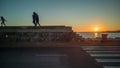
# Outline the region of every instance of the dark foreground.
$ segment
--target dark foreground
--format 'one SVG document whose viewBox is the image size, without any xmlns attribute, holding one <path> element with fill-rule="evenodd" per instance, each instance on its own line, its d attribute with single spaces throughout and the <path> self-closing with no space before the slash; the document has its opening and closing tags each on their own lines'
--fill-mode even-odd
<svg viewBox="0 0 120 68">
<path fill-rule="evenodd" d="M 81 47 L 18 47 L 20 48 L 16 47 L 0 47 L 0 68 L 104 68 L 96 62 L 91 56 L 84 51 L 83 51 Z"/>
</svg>

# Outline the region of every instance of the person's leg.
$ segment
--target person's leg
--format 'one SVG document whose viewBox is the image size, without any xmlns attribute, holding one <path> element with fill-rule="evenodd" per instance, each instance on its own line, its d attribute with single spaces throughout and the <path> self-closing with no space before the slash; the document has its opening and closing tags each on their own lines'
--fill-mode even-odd
<svg viewBox="0 0 120 68">
<path fill-rule="evenodd" d="M 37 26 L 37 22 L 35 20 L 35 26 Z"/>
<path fill-rule="evenodd" d="M 1 21 L 1 26 L 3 26 L 3 23 Z"/>
<path fill-rule="evenodd" d="M 5 22 L 4 24 L 3 22 L 4 26 L 6 26 Z"/>
<path fill-rule="evenodd" d="M 33 22 L 34 26 L 36 26 L 36 23 L 34 19 Z"/>
<path fill-rule="evenodd" d="M 40 23 L 37 24 L 40 26 Z"/>
<path fill-rule="evenodd" d="M 40 27 L 40 24 L 38 20 L 36 22 Z"/>
<path fill-rule="evenodd" d="M 37 26 L 36 22 L 35 25 L 36 26 Z"/>
</svg>

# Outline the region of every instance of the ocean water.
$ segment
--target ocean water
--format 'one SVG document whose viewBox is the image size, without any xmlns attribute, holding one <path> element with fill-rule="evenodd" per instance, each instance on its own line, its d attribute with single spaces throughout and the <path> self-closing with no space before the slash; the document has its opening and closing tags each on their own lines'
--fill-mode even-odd
<svg viewBox="0 0 120 68">
<path fill-rule="evenodd" d="M 115 38 L 119 37 L 120 39 L 120 33 L 97 33 L 85 32 L 78 32 L 77 35 L 78 33 L 80 37 L 81 36 L 84 38 L 91 38 L 102 37 L 102 34 L 108 34 L 108 36 L 106 37 L 111 38 Z"/>
</svg>

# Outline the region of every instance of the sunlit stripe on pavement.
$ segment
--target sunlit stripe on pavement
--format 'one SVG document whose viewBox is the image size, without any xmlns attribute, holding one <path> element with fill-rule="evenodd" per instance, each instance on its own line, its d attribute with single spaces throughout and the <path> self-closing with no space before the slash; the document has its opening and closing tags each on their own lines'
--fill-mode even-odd
<svg viewBox="0 0 120 68">
<path fill-rule="evenodd" d="M 120 62 L 120 59 L 95 59 L 96 61 L 100 63 L 101 62 Z"/>
<path fill-rule="evenodd" d="M 59 57 L 66 56 L 68 55 L 62 54 L 37 54 L 34 56 L 46 57 Z"/>
<path fill-rule="evenodd" d="M 94 48 L 92 47 L 97 48 L 102 48 L 103 47 L 109 48 L 113 47 L 111 48 L 116 47 L 118 47 L 116 48 L 120 47 L 120 46 L 82 46 L 82 48 L 87 48 L 85 47 L 90 48 Z"/>
<path fill-rule="evenodd" d="M 120 68 L 120 66 L 104 66 L 104 68 Z"/>
<path fill-rule="evenodd" d="M 96 61 L 97 62 L 103 65 L 104 68 L 120 68 L 119 64 L 120 62 L 120 57 L 119 59 L 120 55 L 120 46 L 82 46 L 83 50 L 84 50 L 89 54 L 90 54 L 91 57 L 95 57 L 94 58 Z M 110 66 L 109 67 L 109 65 L 110 65 Z"/>
<path fill-rule="evenodd" d="M 120 53 L 120 51 L 87 51 L 85 52 L 92 53 Z"/>
<path fill-rule="evenodd" d="M 120 48 L 83 48 L 83 50 L 90 51 L 120 51 Z"/>
<path fill-rule="evenodd" d="M 120 54 L 90 54 L 90 56 L 95 57 L 120 57 Z"/>
<path fill-rule="evenodd" d="M 120 46 L 82 46 L 83 50 L 120 50 Z"/>
</svg>

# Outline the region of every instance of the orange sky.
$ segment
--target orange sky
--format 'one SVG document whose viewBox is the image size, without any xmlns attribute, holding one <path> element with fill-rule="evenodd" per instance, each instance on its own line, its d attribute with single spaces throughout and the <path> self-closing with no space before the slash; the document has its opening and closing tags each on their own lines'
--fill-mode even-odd
<svg viewBox="0 0 120 68">
<path fill-rule="evenodd" d="M 32 16 L 33 12 L 35 12 L 39 15 L 40 23 L 43 26 L 49 26 L 54 25 L 61 26 L 61 25 L 70 26 L 74 28 L 72 29 L 76 32 L 90 32 L 94 31 L 94 28 L 97 27 L 99 28 L 99 31 L 107 31 L 120 30 L 120 0 L 68 0 L 70 1 L 66 0 L 28 0 L 30 1 L 24 0 L 1 0 L 0 3 L 0 9 L 3 11 L 0 11 L 0 15 L 5 17 L 6 21 L 7 19 L 6 25 L 9 26 L 31 26 L 35 25 L 33 23 Z"/>
<path fill-rule="evenodd" d="M 113 26 L 115 25 L 111 26 L 99 25 L 90 25 L 88 26 L 72 26 L 73 31 L 78 32 L 94 32 L 94 28 L 97 27 L 100 29 L 97 31 L 113 31 L 120 30 L 119 24 L 118 26 Z"/>
</svg>

